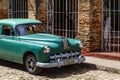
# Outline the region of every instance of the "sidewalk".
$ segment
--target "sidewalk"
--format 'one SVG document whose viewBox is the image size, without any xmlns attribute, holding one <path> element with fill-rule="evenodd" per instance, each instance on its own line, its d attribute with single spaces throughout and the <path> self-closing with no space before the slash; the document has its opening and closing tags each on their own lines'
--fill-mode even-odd
<svg viewBox="0 0 120 80">
<path fill-rule="evenodd" d="M 120 61 L 109 60 L 105 59 L 101 59 L 93 57 L 86 57 L 86 61 L 82 64 L 85 66 L 89 68 L 103 70 L 110 71 L 118 73 L 120 73 Z"/>
</svg>

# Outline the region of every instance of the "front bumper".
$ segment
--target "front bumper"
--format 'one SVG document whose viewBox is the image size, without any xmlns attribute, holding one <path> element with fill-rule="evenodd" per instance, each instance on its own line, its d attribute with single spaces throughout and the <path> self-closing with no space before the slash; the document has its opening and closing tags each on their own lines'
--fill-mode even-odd
<svg viewBox="0 0 120 80">
<path fill-rule="evenodd" d="M 44 68 L 48 68 L 59 67 L 69 65 L 75 64 L 79 63 L 79 64 L 83 62 L 84 60 L 85 62 L 85 57 L 84 56 L 80 56 L 77 58 L 73 58 L 69 60 L 61 60 L 59 59 L 55 62 L 49 63 L 45 63 L 37 62 L 36 66 L 39 67 Z M 68 61 L 68 62 L 67 63 L 67 61 Z M 72 62 L 71 63 L 71 61 L 72 61 Z"/>
</svg>

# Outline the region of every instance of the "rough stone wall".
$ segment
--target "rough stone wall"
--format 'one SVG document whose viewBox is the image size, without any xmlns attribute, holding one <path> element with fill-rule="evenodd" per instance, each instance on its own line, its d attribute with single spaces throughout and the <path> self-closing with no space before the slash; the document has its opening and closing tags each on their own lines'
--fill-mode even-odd
<svg viewBox="0 0 120 80">
<path fill-rule="evenodd" d="M 76 38 L 81 40 L 84 44 L 85 49 L 86 48 L 90 48 L 91 51 L 98 50 L 100 50 L 101 44 L 101 4 L 100 0 L 91 0 L 93 1 L 87 0 L 80 0 L 79 5 L 79 13 L 78 22 L 79 20 L 78 27 L 78 34 Z"/>
<path fill-rule="evenodd" d="M 44 23 L 48 22 L 47 21 L 47 9 L 46 0 L 41 0 L 40 3 L 38 10 L 38 19 Z"/>
<path fill-rule="evenodd" d="M 36 19 L 36 4 L 35 0 L 28 0 L 28 18 L 35 19 Z"/>
<path fill-rule="evenodd" d="M 84 46 L 84 47 L 89 48 L 90 48 L 90 26 L 91 28 L 90 23 L 90 0 L 79 0 L 79 8 L 78 21 L 78 33 L 76 38 L 81 40 L 83 42 Z"/>
<path fill-rule="evenodd" d="M 101 4 L 101 0 L 93 0 L 93 5 L 92 10 L 93 8 L 93 14 L 92 12 L 93 17 L 92 21 L 91 28 L 93 32 L 93 40 L 91 42 L 91 50 L 100 50 L 101 46 L 101 7 L 102 9 Z"/>
<path fill-rule="evenodd" d="M 8 14 L 7 5 L 8 4 L 6 0 L 0 0 L 0 19 L 4 19 L 8 18 Z"/>
</svg>

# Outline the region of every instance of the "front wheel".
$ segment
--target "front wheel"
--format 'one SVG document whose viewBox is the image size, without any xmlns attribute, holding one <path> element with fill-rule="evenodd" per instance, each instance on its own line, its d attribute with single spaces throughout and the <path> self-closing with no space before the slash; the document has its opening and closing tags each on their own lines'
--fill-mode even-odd
<svg viewBox="0 0 120 80">
<path fill-rule="evenodd" d="M 42 70 L 42 69 L 36 66 L 36 64 L 37 60 L 36 60 L 35 56 L 31 55 L 28 55 L 25 59 L 25 60 L 24 64 L 27 71 L 32 74 L 39 74 Z"/>
</svg>

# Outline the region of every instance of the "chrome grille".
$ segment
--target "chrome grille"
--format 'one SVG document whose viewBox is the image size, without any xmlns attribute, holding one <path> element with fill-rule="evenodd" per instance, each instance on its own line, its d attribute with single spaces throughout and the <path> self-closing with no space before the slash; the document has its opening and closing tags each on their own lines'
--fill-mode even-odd
<svg viewBox="0 0 120 80">
<path fill-rule="evenodd" d="M 54 54 L 49 57 L 49 61 L 52 62 L 56 62 L 58 59 L 63 60 L 74 58 L 78 58 L 80 55 L 80 53 L 78 52 L 63 52 L 65 53 Z"/>
</svg>

